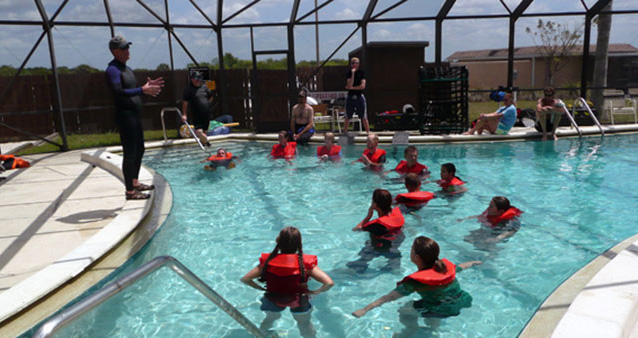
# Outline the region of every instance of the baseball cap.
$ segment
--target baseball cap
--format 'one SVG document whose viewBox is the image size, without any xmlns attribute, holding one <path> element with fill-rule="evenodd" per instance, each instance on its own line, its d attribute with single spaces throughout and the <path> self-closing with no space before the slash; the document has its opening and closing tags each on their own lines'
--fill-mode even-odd
<svg viewBox="0 0 638 338">
<path fill-rule="evenodd" d="M 109 45 L 110 50 L 119 49 L 128 49 L 132 42 L 129 42 L 124 39 L 124 37 L 120 36 L 115 36 L 110 40 Z"/>
</svg>

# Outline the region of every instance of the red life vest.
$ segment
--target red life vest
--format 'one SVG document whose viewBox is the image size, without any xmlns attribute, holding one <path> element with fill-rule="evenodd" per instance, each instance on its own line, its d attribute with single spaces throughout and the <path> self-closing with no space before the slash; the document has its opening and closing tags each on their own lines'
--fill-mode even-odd
<svg viewBox="0 0 638 338">
<path fill-rule="evenodd" d="M 210 156 L 207 160 L 208 161 L 220 161 L 231 160 L 233 155 L 229 152 L 226 152 L 226 156 L 219 156 L 216 154 Z"/>
<path fill-rule="evenodd" d="M 399 173 L 404 174 L 413 173 L 417 174 L 421 174 L 428 169 L 427 166 L 424 165 L 417 162 L 414 166 L 408 168 L 407 161 L 403 160 L 402 159 L 394 170 Z"/>
<path fill-rule="evenodd" d="M 464 182 L 458 178 L 456 177 L 455 177 L 450 181 L 442 180 L 439 184 L 441 188 L 446 189 L 450 187 L 451 186 L 457 186 L 464 185 Z"/>
<path fill-rule="evenodd" d="M 382 149 L 377 148 L 374 153 L 370 153 L 372 152 L 367 148 L 366 148 L 363 153 L 370 161 L 376 164 L 380 163 L 380 159 L 381 157 L 386 155 L 386 151 Z"/>
<path fill-rule="evenodd" d="M 296 147 L 297 143 L 295 142 L 288 142 L 286 146 L 284 147 L 280 144 L 278 143 L 272 146 L 271 155 L 274 158 L 292 158 L 295 156 L 296 152 Z"/>
<path fill-rule="evenodd" d="M 456 270 L 456 266 L 451 262 L 444 257 L 442 260 L 447 269 L 447 272 L 441 273 L 436 271 L 432 268 L 418 271 L 407 276 L 401 281 L 397 283 L 397 285 L 401 284 L 409 280 L 412 280 L 425 285 L 432 286 L 439 286 L 446 285 L 451 283 L 455 280 Z"/>
<path fill-rule="evenodd" d="M 268 292 L 280 294 L 289 294 L 302 293 L 307 291 L 306 283 L 310 276 L 310 271 L 316 267 L 318 262 L 317 256 L 303 254 L 303 261 L 305 273 L 305 277 L 303 283 L 300 279 L 301 270 L 299 269 L 298 254 L 278 254 L 272 260 L 268 262 L 268 266 L 265 273 L 266 283 L 266 288 Z M 259 260 L 262 267 L 271 254 L 263 252 Z"/>
<path fill-rule="evenodd" d="M 328 151 L 326 146 L 319 146 L 317 149 L 317 156 L 320 157 L 326 155 L 330 157 L 337 156 L 339 156 L 341 151 L 341 146 L 337 145 L 332 145 L 330 151 Z"/>
<path fill-rule="evenodd" d="M 391 212 L 391 213 L 385 216 L 382 216 L 367 223 L 362 226 L 362 228 L 365 232 L 365 228 L 373 224 L 377 224 L 381 225 L 386 228 L 387 232 L 381 236 L 375 236 L 371 234 L 374 238 L 388 240 L 394 240 L 401 231 L 404 224 L 404 218 L 400 210 L 400 208 L 396 207 Z"/>
<path fill-rule="evenodd" d="M 402 203 L 409 207 L 414 207 L 421 206 L 425 204 L 434 198 L 434 194 L 430 192 L 424 191 L 414 191 L 416 192 L 411 192 L 399 194 L 396 196 L 396 200 L 398 203 Z"/>
<path fill-rule="evenodd" d="M 5 155 L 0 154 L 0 161 L 12 161 L 11 163 L 11 167 L 8 169 L 25 168 L 31 167 L 30 166 L 30 162 L 14 156 L 13 154 Z"/>
<path fill-rule="evenodd" d="M 486 215 L 487 220 L 489 221 L 492 226 L 495 226 L 501 223 L 512 219 L 521 215 L 523 211 L 521 211 L 515 207 L 512 206 L 500 215 L 496 216 L 497 215 Z"/>
</svg>

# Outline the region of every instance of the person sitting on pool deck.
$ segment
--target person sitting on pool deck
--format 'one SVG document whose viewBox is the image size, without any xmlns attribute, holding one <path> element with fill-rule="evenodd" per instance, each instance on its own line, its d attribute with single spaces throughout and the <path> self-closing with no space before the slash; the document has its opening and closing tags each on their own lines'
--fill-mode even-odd
<svg viewBox="0 0 638 338">
<path fill-rule="evenodd" d="M 227 168 L 225 169 L 230 169 L 235 168 L 236 164 L 233 160 L 238 158 L 231 153 L 222 148 L 218 149 L 216 154 L 212 155 L 205 160 L 199 162 L 204 162 L 209 161 L 210 163 L 204 167 L 205 170 L 209 170 L 214 171 L 221 166 Z"/>
<path fill-rule="evenodd" d="M 506 135 L 513 126 L 516 121 L 517 113 L 516 107 L 514 103 L 513 95 L 510 93 L 506 93 L 503 100 L 504 105 L 494 112 L 489 114 L 481 114 L 475 126 L 463 134 L 466 135 L 473 135 L 476 131 L 480 136 L 484 130 L 487 130 L 489 133 L 499 135 Z"/>
<path fill-rule="evenodd" d="M 303 90 L 298 93 L 298 103 L 292 108 L 290 125 L 292 141 L 297 142 L 302 145 L 306 145 L 315 132 L 314 127 L 314 110 L 306 101 L 307 94 Z"/>
<path fill-rule="evenodd" d="M 387 190 L 381 189 L 376 189 L 373 194 L 372 201 L 365 218 L 356 226 L 351 230 L 356 231 L 365 231 L 370 233 L 370 240 L 365 242 L 365 246 L 359 253 L 360 259 L 347 263 L 347 266 L 360 273 L 364 272 L 367 269 L 369 261 L 378 256 L 384 256 L 389 259 L 385 269 L 396 269 L 400 268 L 401 253 L 397 249 L 406 237 L 402 231 L 404 223 L 404 218 L 399 207 L 392 209 L 392 196 Z M 375 210 L 379 217 L 371 221 L 371 219 Z"/>
<path fill-rule="evenodd" d="M 414 173 L 423 177 L 427 177 L 430 173 L 427 166 L 423 165 L 418 162 L 418 149 L 414 146 L 410 146 L 405 147 L 404 154 L 405 160 L 401 160 L 394 170 L 398 173 L 404 175 L 410 173 Z"/>
<path fill-rule="evenodd" d="M 468 189 L 464 186 L 465 182 L 463 182 L 460 178 L 456 176 L 456 169 L 453 163 L 446 163 L 441 165 L 440 174 L 441 180 L 434 181 L 442 188 L 442 192 L 446 194 L 453 195 L 460 193 L 466 192 Z"/>
<path fill-rule="evenodd" d="M 297 150 L 296 146 L 297 146 L 296 142 L 288 142 L 288 136 L 286 131 L 280 131 L 278 135 L 278 139 L 279 143 L 273 145 L 270 155 L 273 159 L 278 159 L 282 158 L 289 161 L 295 157 Z"/>
<path fill-rule="evenodd" d="M 420 191 L 421 181 L 418 175 L 414 173 L 410 173 L 405 176 L 405 185 L 408 191 L 407 193 L 398 194 L 395 199 L 397 203 L 403 204 L 407 207 L 413 209 L 419 209 L 426 205 L 429 201 L 435 197 L 433 193 L 425 191 Z"/>
<path fill-rule="evenodd" d="M 481 263 L 480 261 L 470 261 L 456 265 L 444 258 L 439 260 L 440 247 L 434 240 L 423 236 L 418 236 L 413 243 L 410 256 L 411 261 L 417 266 L 418 270 L 397 283 L 397 287 L 392 291 L 369 304 L 363 308 L 352 312 L 354 317 L 360 318 L 373 309 L 387 303 L 416 292 L 421 296 L 421 300 L 408 302 L 399 311 L 400 320 L 406 327 L 400 336 L 411 336 L 419 329 L 418 322 L 419 315 L 426 318 L 431 328 L 436 328 L 439 319 L 459 315 L 462 308 L 470 308 L 472 304 L 472 296 L 462 290 L 455 275 L 462 270 Z"/>
<path fill-rule="evenodd" d="M 353 164 L 356 162 L 362 162 L 369 169 L 378 170 L 382 169 L 383 165 L 386 161 L 386 151 L 382 149 L 377 148 L 379 142 L 379 138 L 376 134 L 372 133 L 367 136 L 367 147 L 360 158 L 352 162 Z"/>
<path fill-rule="evenodd" d="M 334 133 L 330 132 L 326 132 L 324 136 L 325 144 L 317 148 L 317 155 L 321 161 L 331 160 L 339 160 L 341 156 L 341 146 L 334 144 L 335 137 Z"/>
<path fill-rule="evenodd" d="M 297 321 L 302 337 L 314 337 L 316 332 L 310 320 L 310 313 L 312 306 L 309 302 L 309 295 L 317 294 L 328 290 L 335 285 L 331 277 L 318 267 L 317 256 L 304 254 L 302 247 L 302 237 L 298 229 L 294 227 L 287 227 L 281 230 L 276 240 L 276 246 L 270 254 L 262 253 L 259 259 L 259 265 L 248 272 L 240 281 L 257 290 L 267 291 L 261 301 L 261 310 L 266 312 L 266 316 L 261 324 L 260 329 L 266 331 L 271 328 L 275 320 L 281 317 L 281 312 L 289 307 L 293 317 Z M 307 283 L 310 278 L 314 279 L 323 285 L 315 290 L 308 289 Z M 267 284 L 265 288 L 255 282 L 258 277 L 260 282 Z"/>
<path fill-rule="evenodd" d="M 557 140 L 556 132 L 561 119 L 563 106 L 562 102 L 554 97 L 555 93 L 554 88 L 550 87 L 546 87 L 544 90 L 544 96 L 538 100 L 536 108 L 536 118 L 540 125 L 543 134 L 542 139 L 543 141 L 547 140 L 547 129 L 546 125 L 547 121 L 547 114 L 551 114 L 553 123 L 552 136 L 553 140 Z"/>
</svg>

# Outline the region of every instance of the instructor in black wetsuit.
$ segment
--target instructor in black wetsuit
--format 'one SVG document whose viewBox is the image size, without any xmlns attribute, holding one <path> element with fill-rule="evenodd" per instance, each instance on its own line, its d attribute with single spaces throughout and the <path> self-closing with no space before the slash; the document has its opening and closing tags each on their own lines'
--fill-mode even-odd
<svg viewBox="0 0 638 338">
<path fill-rule="evenodd" d="M 165 82 L 161 77 L 153 80 L 147 77 L 147 82 L 142 87 L 138 87 L 136 78 L 131 68 L 127 67 L 126 63 L 130 56 L 129 48 L 132 43 L 126 41 L 122 36 L 116 36 L 109 41 L 109 48 L 114 57 L 106 69 L 107 78 L 114 95 L 115 103 L 115 115 L 120 134 L 121 143 L 123 148 L 123 157 L 122 168 L 126 190 L 126 199 L 147 199 L 151 195 L 140 192 L 154 189 L 154 185 L 146 185 L 139 182 L 138 177 L 144 150 L 144 141 L 143 130 L 140 118 L 142 106 L 141 96 L 144 94 L 154 96 L 158 96 Z"/>
<path fill-rule="evenodd" d="M 190 85 L 184 89 L 183 98 L 182 121 L 187 123 L 187 112 L 189 107 L 192 114 L 195 132 L 202 144 L 209 145 L 207 135 L 207 131 L 210 124 L 210 104 L 212 103 L 213 97 L 211 91 L 203 83 L 203 73 L 196 71 L 191 74 Z"/>
</svg>

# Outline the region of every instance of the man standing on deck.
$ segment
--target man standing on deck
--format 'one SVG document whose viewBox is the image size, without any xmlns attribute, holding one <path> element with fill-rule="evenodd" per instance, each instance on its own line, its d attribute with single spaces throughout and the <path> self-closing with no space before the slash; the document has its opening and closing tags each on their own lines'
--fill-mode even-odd
<svg viewBox="0 0 638 338">
<path fill-rule="evenodd" d="M 115 107 L 115 115 L 120 134 L 120 138 L 123 149 L 123 157 L 122 168 L 126 190 L 126 200 L 148 199 L 150 195 L 140 191 L 153 190 L 155 186 L 142 184 L 138 181 L 138 177 L 144 150 L 144 140 L 142 124 L 140 118 L 142 107 L 141 95 L 150 95 L 154 97 L 158 95 L 164 85 L 164 81 L 161 77 L 153 80 L 147 77 L 147 82 L 141 87 L 137 87 L 137 81 L 132 69 L 125 65 L 130 56 L 129 48 L 132 43 L 126 41 L 122 36 L 114 36 L 109 43 L 109 48 L 114 58 L 108 65 L 106 72 L 107 78 L 114 95 Z"/>
<path fill-rule="evenodd" d="M 360 68 L 359 70 L 360 62 L 357 57 L 352 57 L 350 64 L 351 68 L 346 75 L 346 84 L 345 88 L 348 92 L 346 100 L 346 115 L 344 127 L 344 133 L 347 133 L 349 125 L 349 121 L 356 111 L 359 118 L 363 121 L 363 125 L 367 133 L 369 133 L 369 125 L 367 117 L 367 113 L 366 100 L 363 91 L 366 87 L 366 81 L 364 73 Z"/>
</svg>

